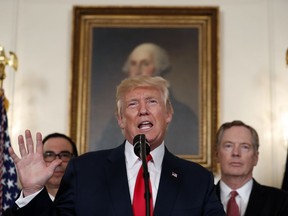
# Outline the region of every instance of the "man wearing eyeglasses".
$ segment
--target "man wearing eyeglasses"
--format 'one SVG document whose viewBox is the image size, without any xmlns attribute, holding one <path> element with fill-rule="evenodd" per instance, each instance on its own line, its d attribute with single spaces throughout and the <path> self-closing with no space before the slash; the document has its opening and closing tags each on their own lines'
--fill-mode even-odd
<svg viewBox="0 0 288 216">
<path fill-rule="evenodd" d="M 44 160 L 46 163 L 48 165 L 58 157 L 58 158 L 62 160 L 62 161 L 59 166 L 56 167 L 52 176 L 48 181 L 46 185 L 45 185 L 50 197 L 53 201 L 60 185 L 60 183 L 66 169 L 68 163 L 71 158 L 74 157 L 78 156 L 78 152 L 75 144 L 72 139 L 67 136 L 63 134 L 57 133 L 53 133 L 48 135 L 43 139 L 43 152 Z"/>
<path fill-rule="evenodd" d="M 52 176 L 48 181 L 45 186 L 52 201 L 54 201 L 57 192 L 60 186 L 60 183 L 70 159 L 78 156 L 78 153 L 76 145 L 73 140 L 69 137 L 63 134 L 59 133 L 52 133 L 43 138 L 43 157 L 45 162 L 48 167 L 52 161 L 53 162 L 57 157 L 63 161 L 56 167 Z M 13 216 L 15 215 L 12 210 L 12 208 L 7 208 L 4 213 L 4 216 Z M 16 201 L 17 204 L 20 201 Z M 20 197 L 23 196 L 21 193 Z"/>
</svg>

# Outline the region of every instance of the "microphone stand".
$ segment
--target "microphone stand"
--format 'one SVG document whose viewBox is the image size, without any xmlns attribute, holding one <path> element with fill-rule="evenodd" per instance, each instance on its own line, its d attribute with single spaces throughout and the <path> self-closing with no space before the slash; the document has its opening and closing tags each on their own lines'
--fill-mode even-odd
<svg viewBox="0 0 288 216">
<path fill-rule="evenodd" d="M 150 202 L 151 194 L 149 188 L 149 178 L 150 178 L 147 165 L 147 161 L 146 142 L 144 141 L 145 142 L 141 142 L 140 145 L 141 150 L 140 151 L 142 163 L 143 170 L 143 174 L 145 189 L 145 194 L 144 194 L 146 206 L 146 216 L 150 216 Z"/>
</svg>

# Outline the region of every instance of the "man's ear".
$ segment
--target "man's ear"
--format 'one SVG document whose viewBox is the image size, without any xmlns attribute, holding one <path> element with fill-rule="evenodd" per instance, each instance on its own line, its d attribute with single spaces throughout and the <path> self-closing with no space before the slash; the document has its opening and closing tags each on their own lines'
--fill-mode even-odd
<svg viewBox="0 0 288 216">
<path fill-rule="evenodd" d="M 117 115 L 117 119 L 119 127 L 122 129 L 125 127 L 125 120 L 121 117 L 123 116 Z"/>
<path fill-rule="evenodd" d="M 255 156 L 254 162 L 254 166 L 256 166 L 258 162 L 259 156 L 259 151 L 256 152 L 254 158 Z"/>
<path fill-rule="evenodd" d="M 168 111 L 167 110 L 166 116 L 167 114 L 166 119 L 166 123 L 168 123 L 168 124 L 172 121 L 173 115 L 173 113 Z"/>
<path fill-rule="evenodd" d="M 217 149 L 216 148 L 215 155 L 217 164 L 218 162 L 219 164 L 219 153 Z"/>
</svg>

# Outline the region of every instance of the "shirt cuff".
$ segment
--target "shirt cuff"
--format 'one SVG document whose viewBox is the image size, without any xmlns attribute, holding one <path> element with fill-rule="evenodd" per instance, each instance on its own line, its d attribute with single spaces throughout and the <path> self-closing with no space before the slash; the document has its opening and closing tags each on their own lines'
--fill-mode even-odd
<svg viewBox="0 0 288 216">
<path fill-rule="evenodd" d="M 41 190 L 32 194 L 28 196 L 24 197 L 23 192 L 22 190 L 19 197 L 15 202 L 19 208 L 21 208 L 25 206 L 35 197 L 44 189 L 42 188 Z"/>
</svg>

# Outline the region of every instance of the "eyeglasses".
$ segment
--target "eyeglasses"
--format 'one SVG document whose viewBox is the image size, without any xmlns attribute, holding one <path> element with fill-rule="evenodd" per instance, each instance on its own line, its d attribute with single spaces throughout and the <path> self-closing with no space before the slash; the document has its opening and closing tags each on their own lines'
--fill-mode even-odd
<svg viewBox="0 0 288 216">
<path fill-rule="evenodd" d="M 55 152 L 51 151 L 46 151 L 48 152 L 44 152 L 43 156 L 45 161 L 47 162 L 51 162 L 55 160 L 57 156 L 64 162 L 67 162 L 74 156 L 73 153 L 71 153 L 67 151 L 63 151 L 57 154 Z"/>
</svg>

